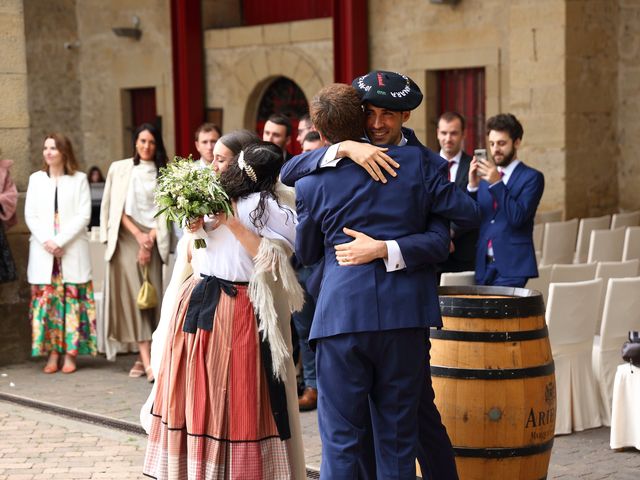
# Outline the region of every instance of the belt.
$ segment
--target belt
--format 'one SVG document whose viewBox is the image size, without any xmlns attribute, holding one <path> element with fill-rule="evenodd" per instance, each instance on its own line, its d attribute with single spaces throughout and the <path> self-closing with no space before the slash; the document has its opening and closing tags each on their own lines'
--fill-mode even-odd
<svg viewBox="0 0 640 480">
<path fill-rule="evenodd" d="M 493 256 L 487 255 L 486 258 L 486 264 L 490 264 L 495 262 L 495 257 Z"/>
<path fill-rule="evenodd" d="M 189 302 L 187 313 L 183 327 L 183 331 L 189 333 L 196 333 L 197 328 L 208 331 L 212 330 L 215 311 L 219 302 L 221 290 L 231 297 L 235 297 L 237 293 L 236 285 L 246 285 L 246 282 L 233 282 L 217 278 L 218 277 L 201 274 L 202 280 L 193 290 Z"/>
</svg>

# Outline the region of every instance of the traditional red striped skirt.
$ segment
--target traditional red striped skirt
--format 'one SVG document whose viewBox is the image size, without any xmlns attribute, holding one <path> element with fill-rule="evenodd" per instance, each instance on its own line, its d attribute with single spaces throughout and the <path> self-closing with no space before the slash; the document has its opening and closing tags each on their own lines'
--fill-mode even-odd
<svg viewBox="0 0 640 480">
<path fill-rule="evenodd" d="M 291 479 L 291 469 L 285 442 L 281 440 L 271 411 L 268 384 L 262 363 L 256 318 L 247 294 L 247 286 L 237 285 L 238 295 L 232 298 L 222 291 L 214 316 L 212 331 L 199 329 L 193 334 L 182 331 L 192 291 L 200 280 L 192 278 L 186 281 L 181 289 L 163 355 L 162 364 L 157 376 L 157 394 L 151 411 L 153 418 L 145 458 L 143 471 L 145 475 L 158 479 L 180 479 L 198 480 L 221 479 Z"/>
</svg>

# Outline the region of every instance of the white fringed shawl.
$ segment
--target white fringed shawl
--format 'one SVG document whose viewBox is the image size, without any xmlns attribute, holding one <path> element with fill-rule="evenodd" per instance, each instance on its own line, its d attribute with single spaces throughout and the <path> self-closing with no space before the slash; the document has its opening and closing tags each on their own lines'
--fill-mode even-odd
<svg viewBox="0 0 640 480">
<path fill-rule="evenodd" d="M 290 353 L 280 328 L 274 300 L 274 290 L 281 290 L 286 297 L 290 313 L 301 310 L 304 302 L 304 293 L 298 281 L 294 270 L 290 263 L 291 250 L 284 241 L 262 238 L 260 244 L 258 253 L 254 260 L 255 268 L 249 282 L 248 294 L 256 314 L 259 319 L 259 330 L 269 342 L 274 376 L 282 382 L 285 378 L 285 366 Z M 277 282 L 277 287 L 273 284 L 272 282 Z"/>
</svg>

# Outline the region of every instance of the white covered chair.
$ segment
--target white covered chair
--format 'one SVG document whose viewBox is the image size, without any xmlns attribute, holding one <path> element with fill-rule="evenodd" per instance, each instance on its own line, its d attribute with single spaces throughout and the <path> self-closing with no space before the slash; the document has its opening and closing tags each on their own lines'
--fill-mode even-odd
<svg viewBox="0 0 640 480">
<path fill-rule="evenodd" d="M 550 278 L 550 283 L 555 283 L 578 282 L 591 280 L 595 279 L 597 263 L 584 263 L 580 264 L 559 264 L 553 265 Z"/>
<path fill-rule="evenodd" d="M 542 252 L 542 248 L 544 231 L 544 224 L 534 224 L 533 233 L 533 238 L 534 248 L 536 252 Z"/>
<path fill-rule="evenodd" d="M 572 264 L 574 259 L 578 224 L 578 219 L 561 222 L 551 222 L 545 224 L 543 239 L 542 254 L 540 261 L 540 265 L 562 264 Z"/>
<path fill-rule="evenodd" d="M 614 378 L 617 366 L 621 360 L 621 346 L 627 338 L 629 330 L 640 330 L 640 276 L 630 278 L 609 278 L 604 303 L 604 309 L 601 328 L 594 340 L 592 360 L 594 374 L 598 382 L 602 403 L 602 409 L 601 414 L 604 425 L 610 425 L 611 419 L 611 410 Z"/>
<path fill-rule="evenodd" d="M 538 224 L 538 223 L 542 224 L 550 222 L 558 222 L 562 221 L 563 217 L 563 210 L 559 209 L 560 210 L 554 210 L 537 212 L 534 218 L 534 224 Z"/>
<path fill-rule="evenodd" d="M 587 262 L 612 261 L 621 261 L 622 257 L 625 233 L 625 228 L 619 228 L 611 230 L 593 230 L 591 233 Z"/>
<path fill-rule="evenodd" d="M 636 210 L 638 211 L 633 211 L 613 214 L 611 224 L 611 229 L 614 229 L 622 227 L 640 226 L 640 210 Z"/>
<path fill-rule="evenodd" d="M 530 278 L 526 284 L 525 288 L 532 290 L 536 290 L 541 292 L 546 305 L 548 295 L 552 265 L 543 265 L 538 267 L 538 278 Z"/>
<path fill-rule="evenodd" d="M 631 259 L 633 260 L 606 262 L 597 262 L 597 266 L 595 274 L 595 278 L 602 278 L 606 284 L 610 278 L 615 278 L 634 277 L 638 275 L 640 267 L 640 259 Z"/>
<path fill-rule="evenodd" d="M 555 434 L 564 434 L 601 426 L 600 408 L 600 397 L 596 380 L 593 374 L 592 358 L 593 335 L 602 289 L 602 280 L 598 279 L 584 282 L 551 283 L 546 313 L 550 341 L 555 364 L 557 400 Z"/>
<path fill-rule="evenodd" d="M 617 449 L 627 447 L 633 447 L 640 450 L 640 410 L 638 407 L 638 400 L 640 397 L 640 368 L 634 367 L 626 363 L 618 366 L 615 375 L 613 390 L 612 415 L 611 422 L 610 445 L 611 449 Z"/>
<path fill-rule="evenodd" d="M 587 261 L 588 253 L 591 231 L 598 229 L 609 229 L 611 221 L 611 215 L 603 215 L 605 216 L 584 218 L 580 219 L 578 229 L 576 249 L 574 260 L 574 263 L 583 263 Z"/>
<path fill-rule="evenodd" d="M 440 283 L 441 286 L 458 286 L 475 285 L 475 271 L 465 271 L 463 272 L 445 272 L 441 274 Z"/>
<path fill-rule="evenodd" d="M 638 227 L 627 227 L 625 233 L 625 237 L 624 241 L 623 250 L 622 260 L 640 259 L 640 226 Z"/>
</svg>

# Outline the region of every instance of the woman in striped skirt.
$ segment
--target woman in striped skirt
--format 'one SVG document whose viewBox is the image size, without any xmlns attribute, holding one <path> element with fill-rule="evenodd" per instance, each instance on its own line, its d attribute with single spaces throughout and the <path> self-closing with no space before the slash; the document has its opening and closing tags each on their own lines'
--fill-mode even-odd
<svg viewBox="0 0 640 480">
<path fill-rule="evenodd" d="M 194 275 L 182 283 L 157 378 L 157 391 L 151 412 L 152 419 L 144 467 L 145 476 L 161 479 L 305 479 L 305 471 L 296 395 L 295 371 L 291 357 L 289 322 L 291 311 L 302 307 L 302 294 L 288 260 L 294 245 L 296 217 L 292 210 L 277 203 L 275 188 L 282 160 L 281 151 L 272 143 L 260 142 L 245 149 L 221 176 L 221 181 L 234 203 L 234 216 L 217 215 L 215 228 L 206 236 L 207 248 L 193 250 Z"/>
</svg>

